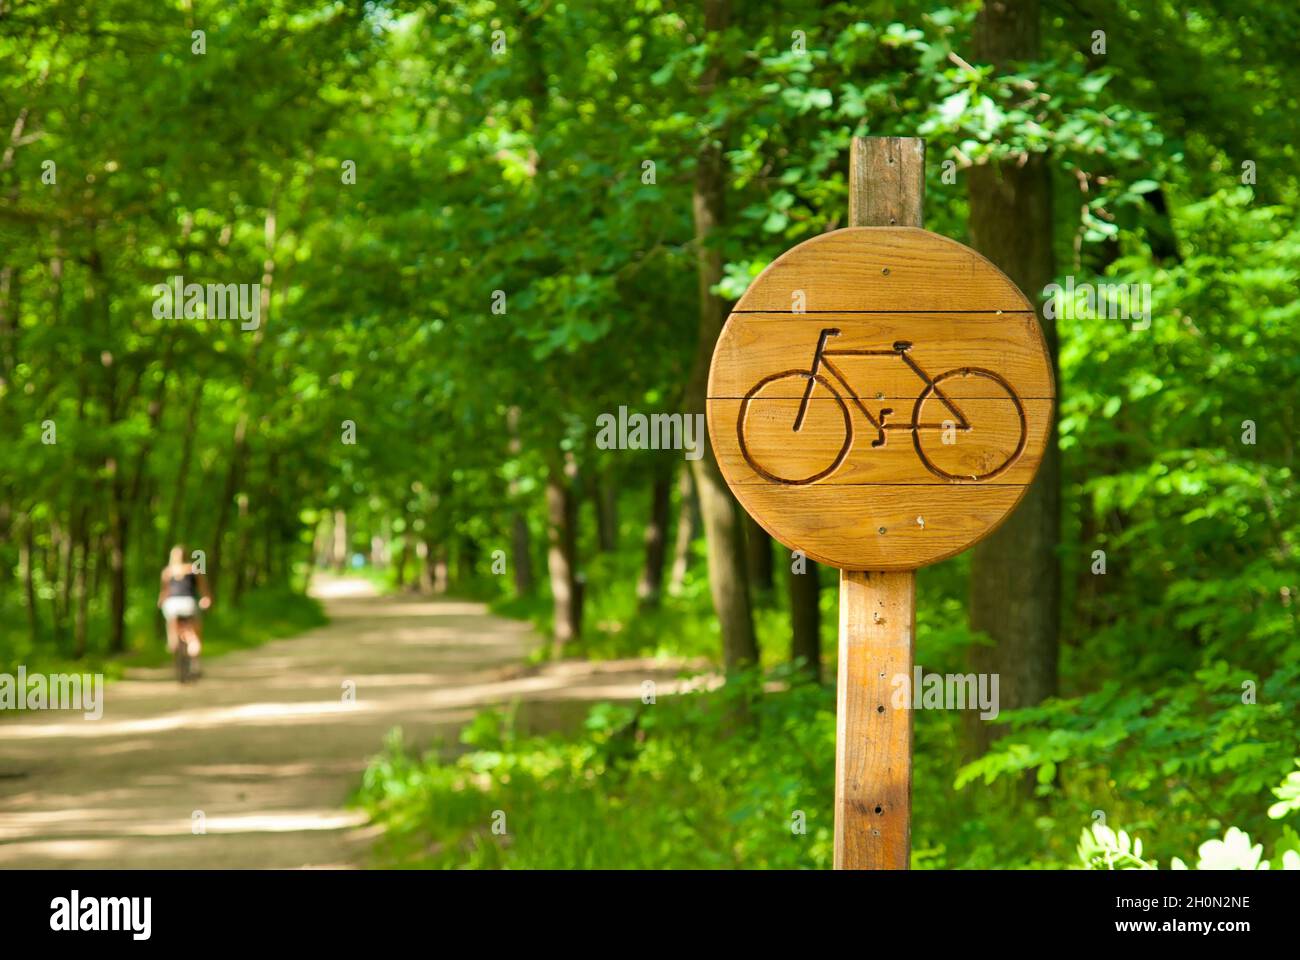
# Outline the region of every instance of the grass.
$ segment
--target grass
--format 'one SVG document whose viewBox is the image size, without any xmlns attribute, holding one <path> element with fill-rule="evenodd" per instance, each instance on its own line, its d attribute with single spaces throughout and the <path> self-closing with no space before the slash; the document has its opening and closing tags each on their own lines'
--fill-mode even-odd
<svg viewBox="0 0 1300 960">
<path fill-rule="evenodd" d="M 518 737 L 509 712 L 485 711 L 463 730 L 460 741 L 470 749 L 454 759 L 414 758 L 403 750 L 398 732 L 368 769 L 356 800 L 387 832 L 376 853 L 382 866 L 437 868 L 652 868 L 823 867 L 829 865 L 831 837 L 830 796 L 834 758 L 833 690 L 797 683 L 778 696 L 757 697 L 754 676 L 717 691 L 658 699 L 657 704 L 597 704 L 578 733 Z M 747 708 L 753 723 L 737 723 L 740 708 Z"/>
</svg>

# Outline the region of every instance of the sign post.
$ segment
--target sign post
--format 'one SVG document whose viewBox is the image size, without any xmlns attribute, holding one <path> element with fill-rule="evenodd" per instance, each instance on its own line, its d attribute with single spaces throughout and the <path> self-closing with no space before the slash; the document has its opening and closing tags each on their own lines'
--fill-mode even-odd
<svg viewBox="0 0 1300 960">
<path fill-rule="evenodd" d="M 707 407 L 711 441 L 724 477 L 744 508 L 776 539 L 807 557 L 841 569 L 837 717 L 834 865 L 838 869 L 907 869 L 910 856 L 915 569 L 959 553 L 992 531 L 1017 505 L 1038 467 L 1050 433 L 1055 390 L 1049 356 L 1033 305 L 997 267 L 959 243 L 921 229 L 924 188 L 924 142 L 914 138 L 854 138 L 850 166 L 850 227 L 807 240 L 778 257 L 739 299 L 719 338 L 711 365 Z"/>
</svg>

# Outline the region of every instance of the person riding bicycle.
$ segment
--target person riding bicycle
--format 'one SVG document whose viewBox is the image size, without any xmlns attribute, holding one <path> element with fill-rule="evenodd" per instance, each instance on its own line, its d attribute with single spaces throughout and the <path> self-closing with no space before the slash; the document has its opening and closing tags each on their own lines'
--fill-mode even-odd
<svg viewBox="0 0 1300 960">
<path fill-rule="evenodd" d="M 200 612 L 211 608 L 212 598 L 204 573 L 196 572 L 193 565 L 185 559 L 186 551 L 183 545 L 178 544 L 171 549 L 168 565 L 162 570 L 158 603 L 166 622 L 168 651 L 174 653 L 181 642 L 185 642 L 188 655 L 193 661 L 198 657 L 202 642 L 202 622 Z"/>
</svg>

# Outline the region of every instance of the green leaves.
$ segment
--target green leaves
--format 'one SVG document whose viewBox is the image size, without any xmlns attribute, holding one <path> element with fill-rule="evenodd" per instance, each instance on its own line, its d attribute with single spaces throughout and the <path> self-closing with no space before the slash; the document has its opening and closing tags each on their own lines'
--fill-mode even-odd
<svg viewBox="0 0 1300 960">
<path fill-rule="evenodd" d="M 1236 826 L 1228 828 L 1221 839 L 1207 840 L 1198 846 L 1196 863 L 1191 868 L 1177 855 L 1170 860 L 1170 869 L 1179 870 L 1300 870 L 1300 836 L 1288 827 L 1276 845 L 1272 861 L 1263 858 L 1264 844 L 1252 842 L 1250 835 Z M 1142 840 L 1131 837 L 1123 830 L 1116 832 L 1103 823 L 1096 823 L 1083 830 L 1077 850 L 1078 856 L 1086 869 L 1155 869 L 1155 862 L 1142 859 Z M 1300 774 L 1292 773 L 1274 792 L 1285 801 L 1270 808 L 1268 815 L 1276 820 L 1300 804 L 1291 803 L 1300 792 Z M 1279 807 L 1287 807 L 1281 813 L 1276 812 Z"/>
<path fill-rule="evenodd" d="M 520 737 L 505 730 L 510 722 L 495 712 L 480 714 L 471 724 L 477 749 L 445 764 L 432 756 L 415 762 L 394 739 L 368 769 L 359 801 L 389 833 L 388 857 L 398 864 L 452 867 L 569 868 L 800 868 L 829 866 L 833 825 L 829 816 L 834 722 L 827 691 L 804 683 L 774 698 L 755 699 L 755 678 L 729 683 L 724 690 L 665 698 L 650 708 L 598 703 L 590 709 L 581 730 L 570 736 Z M 493 810 L 528 811 L 506 843 L 496 837 L 476 845 L 470 838 L 485 833 Z M 735 728 L 736 704 L 754 701 L 759 715 L 751 729 Z"/>
<path fill-rule="evenodd" d="M 784 104 L 800 114 L 805 114 L 812 110 L 825 110 L 829 108 L 834 100 L 830 90 L 816 88 L 810 89 L 804 89 L 797 87 L 786 87 L 780 90 L 780 97 Z"/>
</svg>

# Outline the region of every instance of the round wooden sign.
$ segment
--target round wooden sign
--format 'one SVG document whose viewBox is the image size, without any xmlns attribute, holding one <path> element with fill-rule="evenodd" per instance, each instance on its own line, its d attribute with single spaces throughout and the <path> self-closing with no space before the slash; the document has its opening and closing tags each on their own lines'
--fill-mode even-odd
<svg viewBox="0 0 1300 960">
<path fill-rule="evenodd" d="M 1050 359 L 1033 305 L 1003 273 L 976 252 L 951 239 L 917 228 L 858 227 L 822 234 L 785 252 L 754 281 L 728 318 L 713 354 L 706 406 L 710 437 L 722 474 L 744 508 L 777 540 L 821 563 L 846 570 L 911 570 L 959 553 L 992 531 L 1015 508 L 1037 470 L 1050 435 L 1055 389 Z"/>
</svg>

